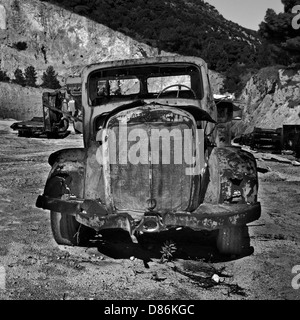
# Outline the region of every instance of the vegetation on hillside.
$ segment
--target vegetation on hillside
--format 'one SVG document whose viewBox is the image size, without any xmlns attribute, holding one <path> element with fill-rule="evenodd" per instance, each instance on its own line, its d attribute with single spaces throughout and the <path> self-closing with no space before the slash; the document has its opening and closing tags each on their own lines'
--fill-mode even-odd
<svg viewBox="0 0 300 320">
<path fill-rule="evenodd" d="M 15 79 L 14 78 L 13 82 L 22 86 L 25 86 L 26 85 L 25 78 L 23 72 L 20 68 L 17 68 L 14 73 Z"/>
<path fill-rule="evenodd" d="M 265 21 L 260 24 L 259 33 L 264 40 L 265 46 L 267 51 L 265 55 L 266 59 L 265 64 L 270 65 L 279 64 L 288 65 L 292 63 L 300 63 L 300 28 L 296 29 L 293 25 L 293 20 L 295 20 L 296 24 L 300 26 L 300 15 L 297 19 L 296 13 L 292 13 L 293 9 L 296 5 L 300 5 L 300 0 L 281 0 L 284 6 L 284 12 L 277 14 L 272 9 L 268 9 L 265 16 Z"/>
<path fill-rule="evenodd" d="M 25 70 L 24 74 L 25 80 L 25 85 L 33 87 L 36 87 L 37 75 L 35 68 L 32 66 L 28 66 Z"/>
<path fill-rule="evenodd" d="M 53 66 L 49 66 L 46 71 L 46 72 L 43 73 L 42 80 L 43 81 L 41 85 L 42 87 L 47 88 L 53 89 L 57 89 L 61 88 L 60 84 L 57 78 L 57 74 L 54 69 Z"/>
<path fill-rule="evenodd" d="M 15 83 L 24 87 L 26 86 L 31 87 L 37 87 L 36 80 L 37 82 L 37 74 L 35 68 L 32 66 L 28 66 L 24 71 L 19 68 L 16 69 L 14 73 L 14 79 L 11 80 L 7 75 L 5 71 L 0 70 L 0 82 L 11 82 Z M 54 69 L 53 66 L 49 66 L 45 72 L 43 73 L 41 87 L 51 89 L 57 89 L 61 88 L 61 86 L 58 79 L 57 78 L 57 74 Z"/>
</svg>

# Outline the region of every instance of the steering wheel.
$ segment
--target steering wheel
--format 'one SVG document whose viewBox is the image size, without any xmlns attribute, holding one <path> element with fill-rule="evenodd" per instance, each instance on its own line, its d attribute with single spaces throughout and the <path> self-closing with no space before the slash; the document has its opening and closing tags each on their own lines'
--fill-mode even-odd
<svg viewBox="0 0 300 320">
<path fill-rule="evenodd" d="M 166 87 L 159 92 L 157 96 L 157 98 L 160 98 L 161 95 L 169 89 L 173 87 L 178 87 L 177 94 L 176 93 L 176 98 L 180 97 L 179 96 L 179 93 L 184 90 L 181 90 L 181 87 L 183 87 L 187 89 L 193 93 L 195 99 L 196 99 L 196 95 L 193 89 L 192 90 L 189 86 L 181 84 L 173 84 L 175 85 L 171 85 L 167 87 Z"/>
</svg>

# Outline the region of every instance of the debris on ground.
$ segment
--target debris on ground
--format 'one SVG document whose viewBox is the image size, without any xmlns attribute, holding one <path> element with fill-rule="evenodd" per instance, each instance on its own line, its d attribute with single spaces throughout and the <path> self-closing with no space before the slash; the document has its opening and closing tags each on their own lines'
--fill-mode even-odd
<svg viewBox="0 0 300 320">
<path fill-rule="evenodd" d="M 151 279 L 159 282 L 163 281 L 167 279 L 167 277 L 159 275 L 157 272 L 154 272 L 151 277 Z"/>
<path fill-rule="evenodd" d="M 257 171 L 261 173 L 266 173 L 272 171 L 272 169 L 268 166 L 267 166 L 263 160 L 257 160 Z"/>
<path fill-rule="evenodd" d="M 212 277 L 212 280 L 216 282 L 217 283 L 221 282 L 220 281 L 220 277 L 216 274 L 215 273 Z"/>
<path fill-rule="evenodd" d="M 296 161 L 292 161 L 292 165 L 295 166 L 300 166 L 300 162 Z"/>
<path fill-rule="evenodd" d="M 247 295 L 243 288 L 238 285 L 225 282 L 225 278 L 230 278 L 233 276 L 224 273 L 225 267 L 218 269 L 212 266 L 208 266 L 202 265 L 200 269 L 196 273 L 195 271 L 187 270 L 182 269 L 176 266 L 172 267 L 173 271 L 177 272 L 189 278 L 195 282 L 199 286 L 204 289 L 209 289 L 216 286 L 223 286 L 228 288 L 227 295 L 235 294 L 236 295 L 247 296 Z"/>
<path fill-rule="evenodd" d="M 271 161 L 275 161 L 283 163 L 291 164 L 292 162 L 292 160 L 290 160 L 284 157 L 268 153 L 264 153 L 266 154 L 261 154 L 261 158 L 264 160 Z"/>
</svg>

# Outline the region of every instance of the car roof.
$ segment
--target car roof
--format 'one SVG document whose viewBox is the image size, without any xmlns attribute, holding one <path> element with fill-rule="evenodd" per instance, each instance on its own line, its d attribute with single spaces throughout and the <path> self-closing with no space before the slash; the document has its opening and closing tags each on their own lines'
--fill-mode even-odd
<svg viewBox="0 0 300 320">
<path fill-rule="evenodd" d="M 205 62 L 202 58 L 190 56 L 183 56 L 175 55 L 173 56 L 162 56 L 145 58 L 131 59 L 120 60 L 108 61 L 104 61 L 97 63 L 90 64 L 83 68 L 82 73 L 83 77 L 92 71 L 99 69 L 114 67 L 128 66 L 145 65 L 159 63 L 157 64 L 172 63 L 189 63 L 198 65 L 199 67 L 204 66 L 202 67 L 208 68 Z"/>
</svg>

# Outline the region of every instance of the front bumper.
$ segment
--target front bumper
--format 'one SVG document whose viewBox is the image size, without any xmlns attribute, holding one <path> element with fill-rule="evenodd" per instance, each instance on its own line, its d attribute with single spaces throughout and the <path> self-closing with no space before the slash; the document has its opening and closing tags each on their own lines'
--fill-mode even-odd
<svg viewBox="0 0 300 320">
<path fill-rule="evenodd" d="M 150 232 L 159 232 L 174 227 L 187 227 L 196 230 L 213 230 L 228 227 L 241 226 L 258 219 L 261 214 L 261 207 L 259 202 L 252 204 L 201 204 L 198 209 L 193 212 L 173 212 L 161 214 L 156 212 L 148 212 L 141 214 L 140 219 L 133 219 L 131 215 L 125 212 L 112 214 L 108 213 L 104 205 L 95 200 L 83 200 L 75 198 L 66 200 L 55 198 L 51 198 L 44 195 L 37 198 L 36 207 L 75 216 L 77 221 L 98 231 L 102 229 L 119 228 L 126 230 L 132 235 L 135 231 Z"/>
</svg>

